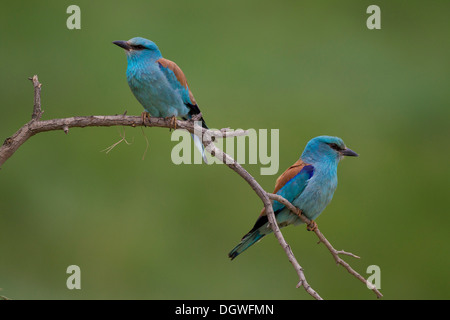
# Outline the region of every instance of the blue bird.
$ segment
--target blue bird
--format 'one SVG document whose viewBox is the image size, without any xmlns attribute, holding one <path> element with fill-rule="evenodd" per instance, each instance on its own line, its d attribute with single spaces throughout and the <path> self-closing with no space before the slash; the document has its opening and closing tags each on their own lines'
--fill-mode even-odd
<svg viewBox="0 0 450 320">
<path fill-rule="evenodd" d="M 180 117 L 185 120 L 190 119 L 195 115 L 200 114 L 200 110 L 194 97 L 189 88 L 185 75 L 176 63 L 163 58 L 159 49 L 155 43 L 147 39 L 139 37 L 135 37 L 127 41 L 114 41 L 113 43 L 125 50 L 127 58 L 127 81 L 134 95 L 144 108 L 147 113 L 143 113 L 143 118 L 149 114 L 155 117 L 173 118 L 173 123 L 174 127 L 176 117 Z M 203 145 L 200 138 L 196 135 L 192 135 L 195 145 L 201 151 L 204 162 L 207 162 Z M 202 127 L 208 129 L 203 117 L 201 117 Z"/>
<path fill-rule="evenodd" d="M 337 167 L 340 160 L 345 156 L 358 156 L 358 154 L 346 147 L 342 139 L 337 137 L 325 136 L 320 136 L 310 140 L 307 144 L 299 160 L 290 167 L 277 179 L 274 192 L 283 197 L 299 209 L 311 220 L 316 219 L 330 202 L 337 186 Z M 272 232 L 265 210 L 263 209 L 253 228 L 243 237 L 241 241 L 236 247 L 232 249 L 228 256 L 233 259 L 249 247 L 266 235 Z M 280 227 L 284 227 L 291 224 L 297 225 L 303 223 L 301 219 L 282 204 L 277 201 L 273 201 L 273 208 L 277 222 Z M 312 226 L 316 226 L 314 221 Z"/>
</svg>

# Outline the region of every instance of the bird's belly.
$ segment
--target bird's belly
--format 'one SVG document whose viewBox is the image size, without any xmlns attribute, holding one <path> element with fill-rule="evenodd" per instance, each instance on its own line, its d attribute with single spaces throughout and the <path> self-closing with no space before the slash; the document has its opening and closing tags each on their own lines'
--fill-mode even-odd
<svg viewBox="0 0 450 320">
<path fill-rule="evenodd" d="M 337 186 L 337 180 L 335 181 L 330 181 L 326 184 L 316 183 L 312 181 L 305 189 L 300 196 L 293 201 L 293 203 L 296 207 L 300 208 L 307 217 L 312 220 L 316 219 L 330 202 L 332 199 L 335 190 Z"/>
<path fill-rule="evenodd" d="M 144 108 L 148 112 L 153 116 L 157 117 L 186 116 L 189 110 L 183 102 L 179 93 L 171 87 L 164 75 L 156 70 L 157 71 L 143 73 L 127 72 L 127 77 L 128 83 L 134 95 Z"/>
</svg>

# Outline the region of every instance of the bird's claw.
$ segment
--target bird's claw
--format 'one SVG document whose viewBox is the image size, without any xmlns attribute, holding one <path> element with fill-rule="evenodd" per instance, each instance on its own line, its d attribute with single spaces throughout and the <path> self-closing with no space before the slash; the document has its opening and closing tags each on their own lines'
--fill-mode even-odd
<svg viewBox="0 0 450 320">
<path fill-rule="evenodd" d="M 307 231 L 316 231 L 318 227 L 316 222 L 312 220 L 311 221 L 307 226 Z"/>
<path fill-rule="evenodd" d="M 167 120 L 171 120 L 170 121 L 169 131 L 176 130 L 177 128 L 177 124 L 176 120 L 177 122 L 176 116 L 170 116 L 172 117 L 168 117 L 164 118 Z"/>
<path fill-rule="evenodd" d="M 142 122 L 144 126 L 148 126 L 146 124 L 146 121 L 149 121 L 150 117 L 150 114 L 147 112 L 142 112 L 141 115 Z"/>
</svg>

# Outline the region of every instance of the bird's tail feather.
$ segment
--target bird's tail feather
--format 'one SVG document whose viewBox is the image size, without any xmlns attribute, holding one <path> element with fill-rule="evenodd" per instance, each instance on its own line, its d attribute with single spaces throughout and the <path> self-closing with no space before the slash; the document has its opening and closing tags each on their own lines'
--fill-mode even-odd
<svg viewBox="0 0 450 320">
<path fill-rule="evenodd" d="M 203 160 L 205 164 L 209 164 L 208 163 L 204 147 L 200 137 L 196 135 L 192 134 L 191 135 L 194 141 L 194 144 L 196 147 L 201 153 Z"/>
<path fill-rule="evenodd" d="M 228 255 L 231 260 L 232 260 L 237 256 L 248 248 L 262 238 L 265 234 L 259 232 L 259 230 L 254 230 L 245 235 L 237 246 L 232 249 Z"/>
<path fill-rule="evenodd" d="M 203 160 L 205 164 L 208 164 L 204 147 L 202 141 L 202 139 L 196 135 L 192 134 L 191 135 L 194 141 L 194 144 L 196 147 L 201 153 Z M 188 106 L 190 109 L 189 115 L 187 117 L 183 117 L 184 121 L 192 118 L 192 116 L 200 113 L 200 111 L 197 105 L 191 105 L 189 104 Z M 208 127 L 205 121 L 202 116 L 200 119 L 203 128 L 208 129 Z"/>
<path fill-rule="evenodd" d="M 183 117 L 184 120 L 190 119 L 195 115 L 197 115 L 201 113 L 200 109 L 199 109 L 198 105 L 187 104 L 188 109 L 189 107 L 189 112 L 187 117 Z M 202 122 L 202 127 L 206 129 L 208 129 L 208 127 L 206 124 L 206 123 L 202 116 L 199 120 L 200 121 Z"/>
</svg>

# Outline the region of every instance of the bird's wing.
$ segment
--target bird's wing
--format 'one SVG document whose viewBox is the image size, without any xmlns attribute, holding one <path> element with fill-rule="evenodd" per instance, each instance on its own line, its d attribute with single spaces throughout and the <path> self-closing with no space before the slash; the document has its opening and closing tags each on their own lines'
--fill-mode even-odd
<svg viewBox="0 0 450 320">
<path fill-rule="evenodd" d="M 275 189 L 273 193 L 275 193 L 283 197 L 290 202 L 291 202 L 302 193 L 314 173 L 314 169 L 313 165 L 305 163 L 300 159 L 286 170 L 276 181 Z M 250 232 L 254 231 L 263 225 L 268 221 L 264 207 L 260 215 L 253 228 Z M 273 209 L 276 214 L 280 212 L 285 206 L 277 201 L 273 201 Z"/>
<path fill-rule="evenodd" d="M 167 79 L 171 85 L 173 89 L 178 91 L 181 93 L 182 99 L 185 104 L 197 105 L 194 97 L 188 86 L 186 78 L 183 72 L 175 62 L 162 58 L 161 58 L 156 61 L 159 65 L 160 68 L 165 75 Z"/>
<path fill-rule="evenodd" d="M 189 118 L 201 112 L 194 97 L 188 86 L 187 80 L 183 72 L 176 63 L 167 59 L 161 58 L 156 61 L 169 82 L 173 89 L 179 92 L 184 103 L 189 109 Z M 203 128 L 208 128 L 203 118 L 201 118 Z"/>
<path fill-rule="evenodd" d="M 286 170 L 277 180 L 275 189 L 274 193 L 275 193 L 283 197 L 287 200 L 292 203 L 294 199 L 298 197 L 303 191 L 307 185 L 314 173 L 314 166 L 310 164 L 305 163 L 301 160 L 298 160 L 295 164 Z M 274 200 L 273 206 L 274 212 L 278 212 L 282 210 L 285 206 L 280 203 Z"/>
<path fill-rule="evenodd" d="M 275 186 L 273 193 L 277 193 L 283 186 L 300 172 L 307 164 L 305 163 L 300 159 L 287 169 L 284 173 L 280 175 L 276 181 Z"/>
</svg>

